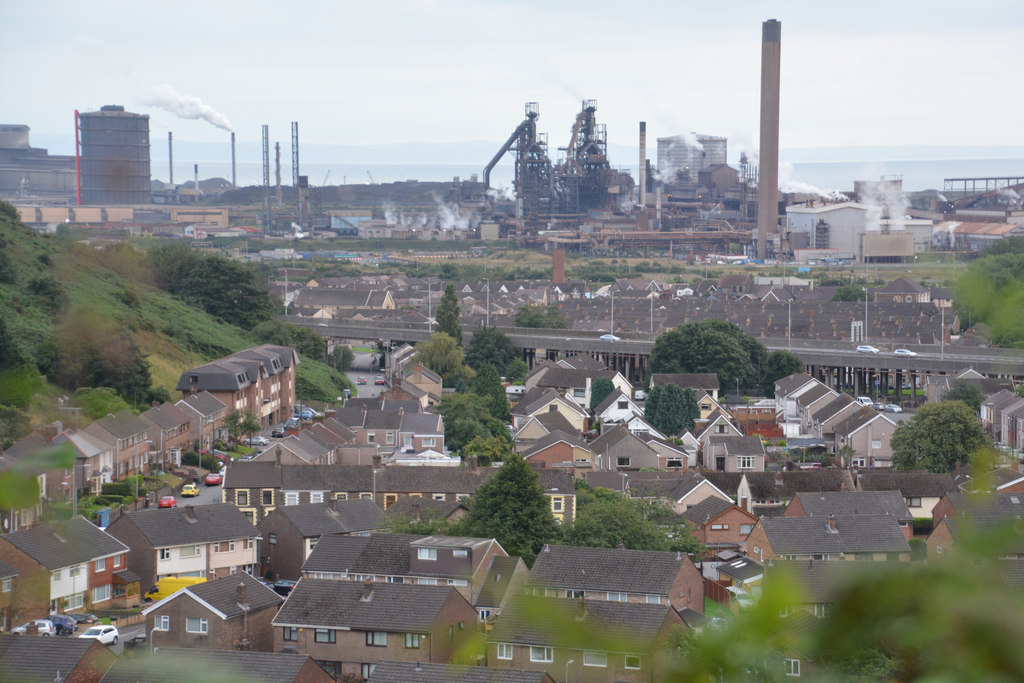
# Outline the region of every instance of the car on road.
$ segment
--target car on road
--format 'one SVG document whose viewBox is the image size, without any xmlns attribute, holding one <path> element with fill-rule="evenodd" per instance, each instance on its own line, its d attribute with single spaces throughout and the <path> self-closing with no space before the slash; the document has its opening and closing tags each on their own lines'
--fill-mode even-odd
<svg viewBox="0 0 1024 683">
<path fill-rule="evenodd" d="M 604 334 L 599 337 L 600 340 L 605 341 L 614 342 L 621 341 L 621 338 L 613 334 Z"/>
<path fill-rule="evenodd" d="M 158 508 L 172 508 L 177 507 L 177 499 L 173 496 L 164 496 L 159 499 L 158 504 Z"/>
<path fill-rule="evenodd" d="M 382 376 L 377 376 L 375 379 L 374 384 L 378 386 L 384 386 L 386 385 L 386 381 L 384 377 Z"/>
<path fill-rule="evenodd" d="M 903 411 L 899 405 L 895 404 L 887 404 L 885 407 L 885 413 L 902 413 Z"/>
<path fill-rule="evenodd" d="M 859 405 L 864 406 L 870 406 L 874 403 L 871 398 L 866 396 L 858 396 L 855 400 Z"/>
<path fill-rule="evenodd" d="M 100 643 L 108 645 L 117 645 L 119 633 L 116 627 L 109 625 L 97 625 L 89 628 L 77 637 L 84 639 L 91 639 L 98 640 Z"/>
<path fill-rule="evenodd" d="M 282 579 L 275 582 L 272 587 L 274 591 L 280 595 L 287 597 L 293 589 L 297 583 L 297 581 L 291 580 L 286 580 Z"/>
<path fill-rule="evenodd" d="M 284 427 L 280 427 L 271 429 L 271 438 L 284 438 L 286 435 L 286 431 Z"/>
<path fill-rule="evenodd" d="M 300 425 L 300 419 L 293 417 L 286 420 L 284 425 L 285 429 L 298 429 Z"/>
<path fill-rule="evenodd" d="M 893 353 L 895 356 L 910 357 L 915 357 L 919 354 L 908 349 L 902 348 L 896 348 Z"/>
<path fill-rule="evenodd" d="M 366 385 L 368 384 L 368 380 L 364 377 L 358 377 L 356 380 L 356 384 L 359 385 Z"/>
<path fill-rule="evenodd" d="M 258 446 L 265 446 L 269 445 L 269 441 L 266 437 L 260 436 L 254 436 L 244 439 L 243 438 L 243 443 L 247 446 L 253 447 Z"/>
<path fill-rule="evenodd" d="M 865 353 L 876 354 L 880 351 L 875 347 L 868 345 L 860 345 L 856 347 L 856 352 L 861 353 Z"/>
<path fill-rule="evenodd" d="M 185 485 L 182 489 L 181 494 L 184 497 L 193 497 L 198 495 L 199 491 L 198 486 L 194 483 L 190 483 Z"/>
<path fill-rule="evenodd" d="M 206 486 L 214 486 L 219 485 L 223 483 L 223 474 L 219 473 L 211 472 L 206 475 L 204 482 Z"/>
<path fill-rule="evenodd" d="M 59 636 L 71 635 L 77 628 L 78 624 L 76 620 L 67 615 L 54 613 L 49 615 L 49 620 L 53 623 Z"/>
<path fill-rule="evenodd" d="M 884 411 L 886 407 L 885 404 L 879 402 L 871 403 L 871 407 L 877 411 L 881 412 Z"/>
<path fill-rule="evenodd" d="M 87 613 L 73 613 L 68 615 L 70 617 L 75 620 L 77 624 L 88 626 L 99 623 L 99 619 L 95 614 Z"/>
<path fill-rule="evenodd" d="M 30 626 L 34 623 L 37 628 L 39 635 L 46 636 L 50 636 L 57 635 L 57 629 L 50 619 L 36 619 L 11 629 L 11 633 L 22 635 L 27 634 Z"/>
</svg>

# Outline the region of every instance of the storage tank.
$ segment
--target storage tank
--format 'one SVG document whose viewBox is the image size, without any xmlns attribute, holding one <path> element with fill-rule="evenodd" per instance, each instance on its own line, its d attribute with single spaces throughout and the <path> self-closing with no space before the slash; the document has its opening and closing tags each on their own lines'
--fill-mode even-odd
<svg viewBox="0 0 1024 683">
<path fill-rule="evenodd" d="M 79 126 L 81 137 L 81 174 L 82 202 L 86 204 L 151 204 L 151 183 L 149 125 L 149 116 L 126 112 L 123 106 L 107 105 L 97 111 L 79 114 Z"/>
</svg>

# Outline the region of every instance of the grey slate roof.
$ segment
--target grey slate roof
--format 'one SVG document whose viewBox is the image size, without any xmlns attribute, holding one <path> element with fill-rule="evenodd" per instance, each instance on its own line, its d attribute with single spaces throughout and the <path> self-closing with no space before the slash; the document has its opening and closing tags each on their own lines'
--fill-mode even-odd
<svg viewBox="0 0 1024 683">
<path fill-rule="evenodd" d="M 549 431 L 559 430 L 568 433 L 577 433 L 572 424 L 558 411 L 549 411 L 533 417 Z"/>
<path fill-rule="evenodd" d="M 803 493 L 797 494 L 796 498 L 800 501 L 806 516 L 824 517 L 834 513 L 835 517 L 853 515 L 890 515 L 902 522 L 912 522 L 913 518 L 902 495 L 897 491 L 846 491 L 831 492 Z"/>
<path fill-rule="evenodd" d="M 819 383 L 803 392 L 795 399 L 797 403 L 803 406 L 808 406 L 821 399 L 827 396 L 833 395 L 835 392 L 826 385 Z"/>
<path fill-rule="evenodd" d="M 909 552 L 909 545 L 896 519 L 891 516 L 878 515 L 874 516 L 861 515 L 835 518 L 836 532 L 829 531 L 828 518 L 814 517 L 763 517 L 761 523 L 769 539 L 773 552 L 778 555 L 826 554 L 869 552 Z"/>
<path fill-rule="evenodd" d="M 524 458 L 528 458 L 537 453 L 561 441 L 563 441 L 572 446 L 584 449 L 590 452 L 590 446 L 579 437 L 559 430 L 555 430 L 550 432 L 537 440 L 531 448 L 522 454 Z"/>
<path fill-rule="evenodd" d="M 478 607 L 496 607 L 500 606 L 510 585 L 515 570 L 522 562 L 521 557 L 495 556 L 491 558 L 491 563 L 484 581 L 474 601 L 474 605 Z"/>
<path fill-rule="evenodd" d="M 835 424 L 833 427 L 835 433 L 841 435 L 849 435 L 871 422 L 878 420 L 892 422 L 885 415 L 869 407 L 864 407 L 855 413 Z"/>
<path fill-rule="evenodd" d="M 812 418 L 815 422 L 823 422 L 832 417 L 848 406 L 856 402 L 849 394 L 842 393 L 837 396 L 827 403 L 821 408 L 813 413 Z"/>
<path fill-rule="evenodd" d="M 812 377 L 804 373 L 797 373 L 775 381 L 776 389 L 776 395 L 785 396 L 806 384 L 814 380 Z"/>
<path fill-rule="evenodd" d="M 58 680 L 58 674 L 64 677 L 79 665 L 89 648 L 97 642 L 89 639 L 43 637 L 6 634 L 0 634 L 0 678 L 7 681 L 31 682 L 43 683 Z M 19 620 L 14 625 L 18 625 L 28 620 Z"/>
<path fill-rule="evenodd" d="M 410 542 L 426 537 L 412 534 L 392 534 L 388 533 L 365 536 L 330 535 L 322 537 L 301 568 L 303 572 L 317 571 L 338 573 L 404 575 L 409 574 Z"/>
<path fill-rule="evenodd" d="M 14 577 L 20 574 L 19 570 L 7 563 L 0 559 L 0 579 L 4 579 Z"/>
<path fill-rule="evenodd" d="M 215 415 L 218 411 L 226 410 L 227 406 L 220 401 L 206 390 L 189 396 L 179 401 L 185 403 L 201 414 L 207 416 Z"/>
<path fill-rule="evenodd" d="M 734 507 L 734 503 L 715 497 L 709 497 L 695 504 L 690 506 L 681 514 L 685 517 L 700 525 L 711 519 Z"/>
<path fill-rule="evenodd" d="M 503 611 L 487 638 L 488 642 L 504 642 L 526 645 L 543 645 L 571 649 L 597 649 L 595 634 L 600 634 L 601 639 L 610 644 L 614 643 L 622 648 L 605 650 L 638 653 L 651 652 L 660 630 L 674 608 L 670 605 L 632 604 L 594 600 L 583 601 L 585 612 L 579 619 L 579 601 L 570 599 L 540 598 L 517 596 Z M 575 620 L 579 628 L 565 629 L 564 625 Z"/>
<path fill-rule="evenodd" d="M 302 627 L 347 628 L 355 630 L 383 630 L 393 632 L 426 632 L 436 620 L 442 607 L 455 589 L 447 586 L 436 586 L 383 583 L 372 584 L 372 594 L 369 600 L 362 600 L 364 584 L 360 582 L 322 580 L 303 578 L 296 585 L 273 621 L 274 625 L 292 625 Z"/>
<path fill-rule="evenodd" d="M 234 464 L 228 469 L 224 485 L 227 489 L 242 488 L 269 488 L 304 491 L 361 491 L 370 492 L 373 488 L 373 469 L 371 465 L 276 465 L 272 462 L 254 461 Z M 458 468 L 434 466 L 388 467 L 377 475 L 376 491 L 409 493 L 426 492 L 471 494 L 488 478 L 496 472 L 498 468 Z"/>
<path fill-rule="evenodd" d="M 727 435 L 723 436 L 711 436 L 707 439 L 709 444 L 721 444 L 725 446 L 728 455 L 732 456 L 745 455 L 764 456 L 765 452 L 763 444 L 759 436 L 734 436 Z"/>
<path fill-rule="evenodd" d="M 413 662 L 381 661 L 375 667 L 366 683 L 542 683 L 546 680 L 550 680 L 543 671 L 533 671 L 475 666 Z"/>
<path fill-rule="evenodd" d="M 190 421 L 189 416 L 172 403 L 164 403 L 164 404 L 151 408 L 143 413 L 139 416 L 154 423 L 157 427 L 163 430 L 170 430 Z"/>
<path fill-rule="evenodd" d="M 530 584 L 543 587 L 555 587 L 593 591 L 616 591 L 665 595 L 669 594 L 673 582 L 685 564 L 691 562 L 685 554 L 668 552 L 547 545 L 538 555 L 530 574 Z"/>
<path fill-rule="evenodd" d="M 283 683 L 296 680 L 302 669 L 312 659 L 307 655 L 299 654 L 225 650 L 183 649 L 161 647 L 154 657 L 123 658 L 116 662 L 101 683 L 177 683 L 183 679 L 183 663 L 187 662 L 188 668 L 219 680 L 243 680 L 258 683 Z M 325 680 L 331 680 L 324 671 Z"/>
<path fill-rule="evenodd" d="M 721 564 L 718 567 L 719 573 L 732 577 L 741 581 L 748 580 L 764 573 L 764 566 L 753 559 L 749 557 L 743 556 Z"/>
<path fill-rule="evenodd" d="M 149 429 L 149 425 L 144 421 L 130 412 L 129 410 L 125 409 L 114 414 L 105 416 L 94 421 L 106 431 L 117 438 L 122 439 L 127 438 L 145 432 Z"/>
<path fill-rule="evenodd" d="M 823 491 L 841 491 L 845 483 L 847 490 L 853 490 L 853 481 L 849 471 L 821 469 L 811 470 L 776 472 L 753 472 L 745 473 L 753 501 L 774 500 L 791 500 L 797 493 Z M 706 478 L 713 480 L 710 472 Z M 730 493 L 735 493 L 735 487 Z"/>
<path fill-rule="evenodd" d="M 259 537 L 259 532 L 239 509 L 233 505 L 219 504 L 198 506 L 186 506 L 168 509 L 148 509 L 126 513 L 125 518 L 136 526 L 155 548 L 176 546 L 191 543 L 203 543 Z M 188 509 L 194 510 L 194 520 L 188 517 Z M 111 527 L 123 522 L 117 519 Z"/>
<path fill-rule="evenodd" d="M 51 570 L 66 567 L 128 551 L 128 546 L 83 518 L 79 516 L 65 522 L 43 525 L 1 536 L 0 539 L 9 543 L 28 555 L 41 565 Z"/>
<path fill-rule="evenodd" d="M 824 604 L 832 602 L 844 583 L 869 572 L 884 572 L 891 575 L 895 571 L 904 570 L 901 566 L 893 567 L 891 563 L 868 562 L 845 562 L 800 560 L 775 560 L 766 573 L 765 580 L 766 584 L 783 577 L 796 586 L 796 602 L 804 604 Z"/>
<path fill-rule="evenodd" d="M 241 616 L 245 611 L 238 602 L 237 590 L 240 583 L 246 585 L 246 599 L 250 613 L 268 607 L 280 604 L 284 601 L 282 597 L 255 578 L 243 572 L 186 587 L 186 591 L 210 605 L 230 618 Z"/>
<path fill-rule="evenodd" d="M 464 505 L 457 501 L 439 501 L 424 497 L 403 496 L 389 505 L 385 513 L 386 517 L 390 519 L 424 518 L 429 519 L 445 519 L 461 508 L 465 509 Z"/>
<path fill-rule="evenodd" d="M 302 505 L 284 506 L 274 510 L 271 515 L 279 514 L 285 516 L 296 528 L 302 537 L 308 537 L 364 531 L 377 528 L 380 524 L 384 513 L 372 500 L 355 500 L 335 501 Z"/>
</svg>

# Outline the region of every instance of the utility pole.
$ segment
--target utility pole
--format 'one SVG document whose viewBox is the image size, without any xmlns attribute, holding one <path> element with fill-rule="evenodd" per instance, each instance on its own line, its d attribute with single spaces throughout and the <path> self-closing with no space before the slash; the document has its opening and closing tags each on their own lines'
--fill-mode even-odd
<svg viewBox="0 0 1024 683">
<path fill-rule="evenodd" d="M 788 302 L 788 311 L 787 334 L 787 349 L 791 350 L 791 324 L 792 326 L 791 310 L 792 298 Z"/>
<path fill-rule="evenodd" d="M 486 322 L 485 326 L 489 328 L 489 277 L 486 281 L 486 292 L 487 290 L 486 299 Z"/>
<path fill-rule="evenodd" d="M 432 286 L 432 282 L 428 284 L 428 332 L 432 335 L 432 322 L 431 304 Z"/>
<path fill-rule="evenodd" d="M 614 334 L 615 327 L 614 324 L 614 290 L 611 290 L 611 309 L 610 314 L 611 318 L 609 334 Z"/>
</svg>

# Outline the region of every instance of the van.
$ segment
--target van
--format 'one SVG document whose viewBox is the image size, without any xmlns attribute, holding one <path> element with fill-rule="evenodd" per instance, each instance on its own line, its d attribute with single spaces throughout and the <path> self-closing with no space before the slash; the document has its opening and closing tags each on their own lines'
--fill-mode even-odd
<svg viewBox="0 0 1024 683">
<path fill-rule="evenodd" d="M 146 601 L 151 601 L 156 602 L 162 600 L 183 588 L 207 581 L 202 577 L 165 577 L 158 580 L 154 586 L 147 592 L 145 597 Z"/>
<path fill-rule="evenodd" d="M 634 400 L 639 401 L 645 401 L 647 397 L 646 391 L 637 389 L 634 394 Z"/>
<path fill-rule="evenodd" d="M 869 407 L 874 403 L 870 397 L 862 396 L 858 396 L 855 400 L 859 405 Z"/>
</svg>

